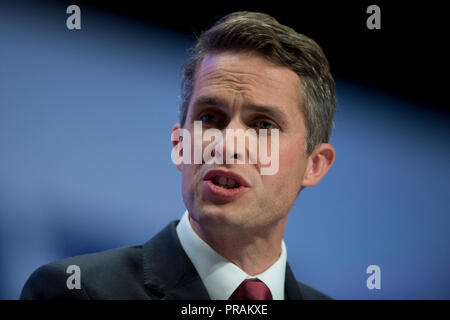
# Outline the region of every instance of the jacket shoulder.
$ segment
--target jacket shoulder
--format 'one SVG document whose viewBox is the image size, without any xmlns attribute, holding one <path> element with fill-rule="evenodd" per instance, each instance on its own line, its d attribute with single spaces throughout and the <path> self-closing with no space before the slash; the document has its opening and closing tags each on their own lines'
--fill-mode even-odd
<svg viewBox="0 0 450 320">
<path fill-rule="evenodd" d="M 300 289 L 302 295 L 305 300 L 332 300 L 334 299 L 325 294 L 301 282 L 297 281 L 297 283 Z"/>
<path fill-rule="evenodd" d="M 71 290 L 67 285 L 68 277 L 71 275 L 66 273 L 66 268 L 56 262 L 44 265 L 35 270 L 30 276 L 23 287 L 20 297 L 21 300 L 42 300 L 65 299 L 89 299 L 84 289 L 78 290 Z"/>
<path fill-rule="evenodd" d="M 134 277 L 135 282 L 142 278 L 142 272 L 138 272 L 142 269 L 141 246 L 113 249 L 95 253 L 76 256 L 64 259 L 41 266 L 32 273 L 26 282 L 21 292 L 20 299 L 24 300 L 37 299 L 41 300 L 60 299 L 95 299 L 104 292 L 112 298 L 114 298 L 114 292 L 120 291 L 122 284 L 126 281 L 131 284 Z M 68 278 L 78 272 L 79 279 L 81 286 L 78 288 L 68 285 L 68 281 L 74 281 Z M 68 268 L 75 265 L 76 271 L 74 271 L 74 267 Z"/>
</svg>

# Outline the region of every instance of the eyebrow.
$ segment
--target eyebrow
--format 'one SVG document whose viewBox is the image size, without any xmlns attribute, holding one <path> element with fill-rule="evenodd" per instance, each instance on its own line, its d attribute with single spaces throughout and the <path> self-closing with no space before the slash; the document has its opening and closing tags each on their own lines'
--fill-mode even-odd
<svg viewBox="0 0 450 320">
<path fill-rule="evenodd" d="M 219 99 L 216 98 L 211 96 L 201 96 L 196 99 L 194 104 L 199 105 L 203 104 L 216 105 L 220 104 Z"/>
<path fill-rule="evenodd" d="M 244 110 L 254 111 L 255 112 L 268 115 L 278 122 L 280 125 L 284 125 L 287 123 L 287 119 L 285 113 L 280 110 L 280 108 L 273 106 L 269 106 L 253 104 L 247 104 L 244 106 Z M 196 108 L 200 106 L 216 106 L 220 108 L 225 108 L 227 104 L 225 101 L 217 97 L 209 96 L 199 96 L 195 101 L 193 107 Z"/>
<path fill-rule="evenodd" d="M 224 106 L 226 105 L 225 102 L 220 99 L 210 96 L 200 96 L 194 101 L 193 108 L 204 105 L 217 106 Z"/>
<path fill-rule="evenodd" d="M 280 110 L 279 108 L 271 106 L 267 106 L 250 104 L 245 107 L 245 109 L 246 109 L 259 113 L 268 115 L 269 116 L 275 120 L 278 124 L 282 126 L 286 125 L 287 121 L 287 119 L 285 113 Z"/>
</svg>

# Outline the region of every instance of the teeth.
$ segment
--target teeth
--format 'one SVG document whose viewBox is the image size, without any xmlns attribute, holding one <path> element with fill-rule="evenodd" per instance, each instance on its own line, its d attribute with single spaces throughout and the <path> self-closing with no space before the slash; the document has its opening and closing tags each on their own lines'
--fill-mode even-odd
<svg viewBox="0 0 450 320">
<path fill-rule="evenodd" d="M 226 186 L 230 188 L 233 188 L 235 185 L 236 184 L 234 180 L 233 179 L 229 179 L 228 177 Z"/>
<path fill-rule="evenodd" d="M 214 184 L 219 185 L 224 188 L 233 188 L 238 187 L 238 185 L 233 179 L 227 178 L 223 176 L 218 177 L 218 176 L 213 179 Z"/>
<path fill-rule="evenodd" d="M 220 185 L 225 186 L 227 185 L 227 181 L 228 179 L 226 177 L 222 176 L 218 179 L 220 180 L 218 181 Z"/>
</svg>

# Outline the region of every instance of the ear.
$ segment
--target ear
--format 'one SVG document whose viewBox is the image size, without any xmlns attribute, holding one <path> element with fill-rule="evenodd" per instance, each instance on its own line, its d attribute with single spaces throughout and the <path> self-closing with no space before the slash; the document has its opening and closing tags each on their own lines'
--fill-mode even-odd
<svg viewBox="0 0 450 320">
<path fill-rule="evenodd" d="M 307 166 L 303 180 L 302 187 L 314 186 L 320 181 L 327 172 L 334 162 L 335 158 L 335 151 L 332 145 L 326 143 L 322 143 L 317 146 L 312 153 L 308 158 Z"/>
<path fill-rule="evenodd" d="M 174 155 L 174 151 L 177 155 L 181 156 L 183 155 L 183 151 L 182 147 L 183 145 L 182 141 L 182 137 L 180 134 L 180 129 L 181 127 L 179 123 L 177 123 L 172 127 L 172 132 L 171 139 L 173 147 L 172 154 L 172 158 Z M 181 172 L 182 168 L 182 163 L 176 163 L 176 166 Z M 173 157 L 172 160 L 174 160 Z"/>
</svg>

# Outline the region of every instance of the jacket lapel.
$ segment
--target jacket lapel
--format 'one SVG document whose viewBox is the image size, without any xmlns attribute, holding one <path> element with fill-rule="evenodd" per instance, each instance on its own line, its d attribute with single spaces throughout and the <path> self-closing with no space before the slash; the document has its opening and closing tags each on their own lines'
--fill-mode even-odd
<svg viewBox="0 0 450 320">
<path fill-rule="evenodd" d="M 303 300 L 304 298 L 302 294 L 301 293 L 299 286 L 295 277 L 288 263 L 286 264 L 285 285 L 285 300 Z"/>
<path fill-rule="evenodd" d="M 209 300 L 210 298 L 202 281 L 195 268 L 185 253 L 178 238 L 176 231 L 177 220 L 170 223 L 161 231 L 143 245 L 143 259 L 144 285 L 154 294 L 154 298 L 178 300 Z M 303 298 L 297 282 L 289 264 L 286 264 L 285 287 L 286 300 L 299 300 Z"/>
<path fill-rule="evenodd" d="M 151 239 L 144 244 L 143 249 L 143 258 L 144 284 L 151 292 L 155 292 L 157 297 L 161 299 L 174 299 L 178 300 L 193 299 L 203 300 L 210 299 L 205 287 L 193 265 L 185 253 L 178 238 L 176 231 L 178 220 L 172 222 Z"/>
</svg>

